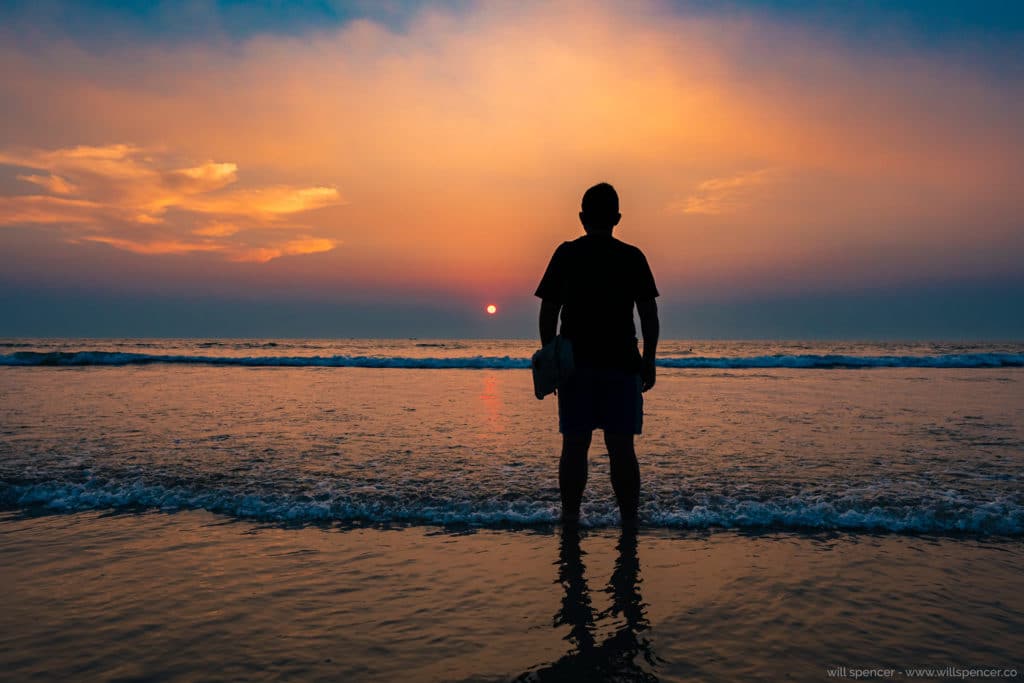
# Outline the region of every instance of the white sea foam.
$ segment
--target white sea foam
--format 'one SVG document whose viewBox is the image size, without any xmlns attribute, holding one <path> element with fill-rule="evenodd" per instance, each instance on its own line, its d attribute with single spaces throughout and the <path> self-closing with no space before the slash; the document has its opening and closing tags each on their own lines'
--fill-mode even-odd
<svg viewBox="0 0 1024 683">
<path fill-rule="evenodd" d="M 279 522 L 400 523 L 483 526 L 542 525 L 558 522 L 558 506 L 547 500 L 429 500 L 337 494 L 321 500 L 308 496 L 166 486 L 138 480 L 119 481 L 106 479 L 81 482 L 52 481 L 27 484 L 0 484 L 0 504 L 8 507 L 39 508 L 65 512 L 114 509 L 149 509 L 170 512 L 185 509 L 200 509 L 235 517 Z M 716 528 L 778 530 L 831 530 L 943 534 L 958 533 L 1015 536 L 1024 535 L 1024 507 L 1007 498 L 982 501 L 959 501 L 954 506 L 942 497 L 907 505 L 878 505 L 869 495 L 861 501 L 846 495 L 832 500 L 795 496 L 760 501 L 728 497 L 689 506 L 664 500 L 648 501 L 641 514 L 644 526 L 666 528 Z M 618 524 L 618 515 L 613 504 L 590 503 L 584 510 L 584 526 L 601 527 Z"/>
</svg>

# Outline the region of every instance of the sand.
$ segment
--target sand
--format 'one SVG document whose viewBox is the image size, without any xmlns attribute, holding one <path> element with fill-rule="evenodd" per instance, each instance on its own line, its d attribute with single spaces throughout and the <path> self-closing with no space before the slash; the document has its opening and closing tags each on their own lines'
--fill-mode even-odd
<svg viewBox="0 0 1024 683">
<path fill-rule="evenodd" d="M 0 574 L 5 594 L 0 615 L 0 671 L 6 680 L 321 680 L 350 681 L 577 680 L 826 680 L 830 667 L 1020 667 L 1024 650 L 1024 578 L 1019 569 L 1023 553 L 1019 539 L 826 533 L 641 530 L 634 540 L 614 529 L 583 530 L 578 539 L 558 528 L 267 526 L 201 512 L 0 514 Z"/>
</svg>

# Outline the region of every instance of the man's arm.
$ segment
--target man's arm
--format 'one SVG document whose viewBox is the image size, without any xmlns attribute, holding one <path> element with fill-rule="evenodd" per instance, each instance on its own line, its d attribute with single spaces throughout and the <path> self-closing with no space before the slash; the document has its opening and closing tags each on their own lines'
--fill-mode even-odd
<svg viewBox="0 0 1024 683">
<path fill-rule="evenodd" d="M 658 317 L 656 301 L 652 299 L 641 300 L 636 302 L 637 310 L 639 315 L 643 340 L 642 391 L 647 391 L 655 385 L 656 379 L 656 369 L 655 362 L 657 345 L 660 332 L 660 323 Z"/>
<path fill-rule="evenodd" d="M 559 302 L 547 299 L 543 299 L 541 305 L 539 319 L 539 328 L 542 346 L 546 345 L 553 340 L 557 332 L 557 325 L 559 313 L 561 306 Z"/>
</svg>

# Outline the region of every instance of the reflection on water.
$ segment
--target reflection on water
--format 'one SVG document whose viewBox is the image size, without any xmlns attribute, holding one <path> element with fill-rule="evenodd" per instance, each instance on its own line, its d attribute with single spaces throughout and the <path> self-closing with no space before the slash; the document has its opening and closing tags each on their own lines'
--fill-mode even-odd
<svg viewBox="0 0 1024 683">
<path fill-rule="evenodd" d="M 504 434 L 506 430 L 505 417 L 506 412 L 502 396 L 502 389 L 498 373 L 493 371 L 486 371 L 482 376 L 483 384 L 479 397 L 482 409 L 481 413 L 488 435 L 493 436 Z"/>
<path fill-rule="evenodd" d="M 412 526 L 337 528 L 233 522 L 203 511 L 171 514 L 0 514 L 0 576 L 8 586 L 0 613 L 0 680 L 113 680 L 482 681 L 630 681 L 822 681 L 830 666 L 1019 667 L 1024 618 L 1024 545 L 1017 539 L 979 539 L 880 534 L 767 534 L 642 532 L 643 573 L 638 562 L 636 538 L 605 530 L 584 530 L 582 545 L 576 534 L 554 535 L 544 530 L 443 529 Z"/>
<path fill-rule="evenodd" d="M 554 627 L 569 626 L 567 638 L 573 648 L 557 661 L 521 675 L 518 681 L 659 681 L 651 670 L 662 661 L 653 652 L 650 642 L 643 634 L 650 628 L 640 590 L 641 582 L 637 549 L 637 534 L 635 529 L 623 529 L 618 543 L 615 567 L 605 590 L 611 598 L 611 606 L 596 613 L 591 600 L 580 544 L 579 528 L 567 527 L 562 530 L 558 568 L 558 581 L 565 590 L 561 608 L 554 616 Z M 610 636 L 598 639 L 598 631 L 607 631 L 609 626 L 613 629 Z"/>
</svg>

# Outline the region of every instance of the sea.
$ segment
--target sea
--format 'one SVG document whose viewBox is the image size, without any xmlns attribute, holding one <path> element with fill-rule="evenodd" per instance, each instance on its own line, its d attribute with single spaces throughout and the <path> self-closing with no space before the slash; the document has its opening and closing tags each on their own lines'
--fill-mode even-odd
<svg viewBox="0 0 1024 683">
<path fill-rule="evenodd" d="M 595 435 L 580 529 L 559 525 L 557 404 L 555 398 L 535 399 L 529 367 L 534 340 L 326 339 L 17 339 L 0 339 L 0 581 L 6 591 L 0 616 L 0 680 L 646 681 L 733 680 L 994 680 L 1018 677 L 1024 662 L 1024 343 L 666 340 L 659 344 L 657 384 L 644 395 L 644 432 L 635 439 L 642 479 L 639 530 L 621 530 L 603 440 Z"/>
<path fill-rule="evenodd" d="M 537 344 L 528 340 L 8 339 L 0 343 L 0 505 L 68 511 L 99 509 L 200 509 L 236 517 L 268 520 L 500 526 L 550 524 L 558 519 L 557 463 L 559 443 L 555 397 L 539 401 L 532 394 L 529 359 Z M 902 533 L 965 533 L 1015 535 L 1024 534 L 1024 344 L 667 341 L 660 344 L 658 384 L 645 397 L 644 433 L 636 439 L 643 478 L 642 522 L 651 527 L 810 529 L 856 529 Z M 583 508 L 584 525 L 607 526 L 618 522 L 600 438 L 592 448 L 592 490 Z"/>
</svg>

